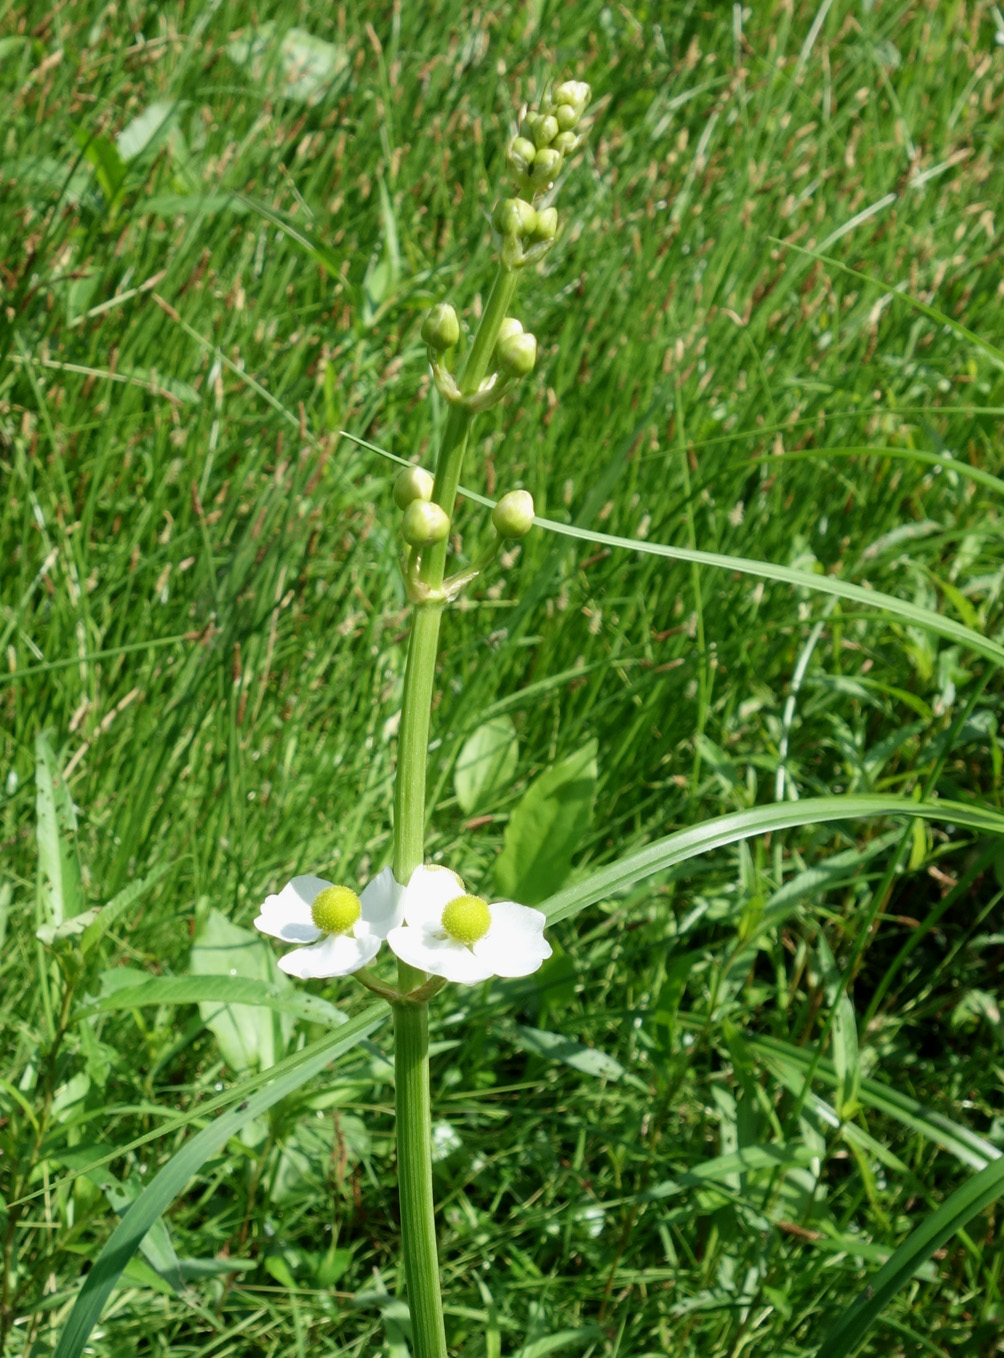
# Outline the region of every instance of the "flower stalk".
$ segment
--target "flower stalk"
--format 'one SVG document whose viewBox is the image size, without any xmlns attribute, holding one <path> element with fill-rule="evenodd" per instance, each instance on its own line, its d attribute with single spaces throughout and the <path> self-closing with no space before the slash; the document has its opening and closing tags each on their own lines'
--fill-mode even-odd
<svg viewBox="0 0 1004 1358">
<path fill-rule="evenodd" d="M 507 152 L 507 167 L 522 197 L 501 202 L 493 217 L 499 249 L 499 266 L 483 314 L 458 378 L 452 376 L 446 361 L 459 339 L 459 323 L 452 305 L 443 301 L 431 310 L 422 329 L 437 387 L 450 403 L 430 497 L 412 481 L 398 491 L 398 504 L 411 518 L 404 535 L 409 547 L 406 581 L 414 616 L 406 663 L 394 795 L 394 877 L 402 886 L 411 884 L 424 860 L 427 761 L 432 700 L 442 612 L 446 602 L 478 570 L 445 583 L 450 528 L 423 536 L 417 528 L 437 506 L 447 524 L 452 520 L 473 419 L 533 369 L 537 342 L 509 317 L 523 266 L 542 258 L 558 236 L 557 210 L 532 201 L 550 188 L 566 154 L 578 144 L 574 132 L 590 95 L 588 85 L 567 81 L 546 95 L 539 111 L 525 119 Z M 412 1347 L 416 1358 L 447 1358 L 440 1284 L 432 1174 L 432 1145 L 428 1040 L 428 999 L 442 983 L 437 976 L 398 957 L 398 999 L 393 1002 L 399 1188 L 404 1269 L 412 1321 Z M 522 492 L 494 523 L 497 545 L 503 536 L 521 536 L 532 523 L 532 500 Z M 398 940 L 409 937 L 409 955 L 433 967 L 436 949 L 427 950 L 415 920 L 409 918 Z M 526 927 L 519 906 L 504 902 L 495 913 Z M 541 934 L 529 970 L 551 951 Z M 474 962 L 460 945 L 451 965 Z M 519 959 L 507 974 L 521 974 Z M 487 921 L 490 910 L 480 901 Z"/>
</svg>

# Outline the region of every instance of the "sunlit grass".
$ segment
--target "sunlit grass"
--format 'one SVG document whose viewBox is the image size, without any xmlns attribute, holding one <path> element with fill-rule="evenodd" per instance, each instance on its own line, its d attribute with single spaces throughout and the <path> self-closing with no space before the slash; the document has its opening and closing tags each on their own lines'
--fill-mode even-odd
<svg viewBox="0 0 1004 1358">
<path fill-rule="evenodd" d="M 999 341 L 1000 64 L 993 7 L 930 2 L 906 7 L 528 6 L 502 18 L 455 10 L 259 6 L 276 24 L 254 69 L 235 60 L 251 33 L 246 6 L 72 7 L 41 23 L 25 8 L 9 12 L 0 77 L 10 107 L 4 160 L 0 404 L 4 777 L 2 1163 L 24 1157 L 51 1018 L 35 930 L 36 735 L 47 730 L 77 810 L 85 902 L 100 905 L 141 875 L 167 870 L 104 939 L 104 988 L 188 973 L 193 936 L 213 909 L 245 928 L 264 893 L 307 866 L 355 879 L 386 861 L 406 613 L 387 462 L 338 432 L 426 461 L 441 419 L 417 330 L 430 300 L 471 308 L 490 280 L 487 207 L 513 105 L 556 68 L 590 79 L 598 95 L 589 147 L 563 189 L 569 234 L 520 299 L 542 352 L 519 406 L 485 416 L 465 481 L 491 497 L 523 483 L 543 516 L 580 528 L 837 577 L 933 611 L 1001 645 L 1000 365 L 962 331 Z M 969 1136 L 1000 1150 L 1000 857 L 989 835 L 885 819 L 822 825 L 750 840 L 664 871 L 551 931 L 557 955 L 539 979 L 453 994 L 437 1007 L 437 1113 L 452 1129 L 438 1173 L 448 1317 L 457 1351 L 514 1354 L 551 1334 L 585 1355 L 810 1355 L 894 1247 L 977 1166 Z M 434 721 L 430 847 L 487 888 L 509 816 L 539 771 L 596 739 L 599 781 L 576 861 L 582 872 L 702 819 L 792 796 L 887 793 L 1001 805 L 1000 682 L 988 656 L 854 601 L 539 531 L 448 618 Z M 389 1071 L 380 1032 L 208 1162 L 163 1219 L 186 1282 L 137 1253 L 91 1341 L 96 1354 L 401 1353 Z M 134 1192 L 198 1129 L 197 1110 L 238 1078 L 192 1003 L 94 1015 L 70 1028 L 55 1070 L 53 1121 L 15 1239 L 19 1291 L 11 1353 L 49 1352 L 119 1207 L 97 1174 L 66 1178 L 168 1122 L 168 1134 L 115 1157 L 109 1168 Z M 863 1353 L 992 1353 L 1004 1319 L 992 1207 L 928 1261 L 872 1332 Z M 471 732 L 502 711 L 515 723 L 516 777 L 472 818 L 456 802 L 452 766 Z M 290 87 L 276 52 L 290 24 L 332 45 L 318 103 Z M 527 1030 L 558 1034 L 617 1063 L 596 1071 L 552 1058 Z M 855 1032 L 859 1091 L 841 1107 L 830 1059 Z M 460 556 L 476 557 L 486 523 L 472 503 L 457 514 Z M 322 994 L 352 1014 L 364 1005 L 347 983 Z M 804 1073 L 826 1040 L 810 1091 Z"/>
</svg>

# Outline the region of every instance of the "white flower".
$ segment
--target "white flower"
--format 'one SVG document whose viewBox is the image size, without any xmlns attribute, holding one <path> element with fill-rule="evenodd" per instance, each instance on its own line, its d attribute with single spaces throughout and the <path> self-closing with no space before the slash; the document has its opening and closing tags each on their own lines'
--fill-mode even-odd
<svg viewBox="0 0 1004 1358">
<path fill-rule="evenodd" d="M 278 894 L 267 896 L 254 923 L 257 929 L 287 943 L 309 944 L 279 958 L 279 967 L 290 975 L 305 979 L 348 975 L 371 962 L 385 937 L 401 921 L 404 890 L 396 881 L 388 866 L 357 895 L 349 889 L 310 875 L 294 877 Z"/>
<path fill-rule="evenodd" d="M 418 867 L 408 882 L 403 904 L 404 924 L 391 929 L 386 939 L 398 957 L 412 966 L 451 981 L 472 984 L 494 976 L 514 977 L 532 974 L 551 953 L 551 947 L 543 937 L 544 913 L 509 901 L 490 903 L 468 894 L 462 879 L 447 868 Z"/>
</svg>

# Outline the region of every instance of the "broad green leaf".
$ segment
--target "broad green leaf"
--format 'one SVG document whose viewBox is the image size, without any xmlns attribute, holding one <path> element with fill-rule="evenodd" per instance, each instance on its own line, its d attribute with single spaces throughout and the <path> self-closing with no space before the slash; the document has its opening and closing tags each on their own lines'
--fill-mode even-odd
<svg viewBox="0 0 1004 1358">
<path fill-rule="evenodd" d="M 609 865 L 546 900 L 542 907 L 551 925 L 600 900 L 615 895 L 647 877 L 701 854 L 759 834 L 807 825 L 884 816 L 916 816 L 928 820 L 941 821 L 990 835 L 1004 836 L 1004 815 L 979 806 L 954 801 L 916 802 L 906 798 L 878 794 L 808 798 L 797 802 L 775 804 L 714 818 L 665 837 Z"/>
<path fill-rule="evenodd" d="M 54 1358 L 79 1358 L 97 1321 L 124 1268 L 148 1232 L 209 1158 L 215 1155 L 247 1124 L 314 1077 L 340 1056 L 371 1034 L 387 1015 L 386 1005 L 373 1005 L 343 1027 L 336 1036 L 327 1037 L 285 1062 L 283 1072 L 238 1106 L 215 1119 L 180 1149 L 134 1202 L 114 1230 L 88 1272 L 55 1351 Z"/>
<path fill-rule="evenodd" d="M 269 947 L 259 934 L 235 925 L 213 907 L 196 936 L 189 966 L 195 976 L 219 976 L 244 977 L 272 990 L 293 989 L 287 977 L 278 970 Z M 276 1020 L 266 1007 L 242 1004 L 231 1006 L 203 999 L 199 1004 L 200 1014 L 216 1037 L 224 1060 L 235 1071 L 270 1067 L 281 1054 L 292 1032 L 292 1022 L 281 1014 Z"/>
<path fill-rule="evenodd" d="M 292 1018 L 336 1029 L 346 1022 L 346 1016 L 331 1003 L 289 984 L 284 975 L 276 981 L 266 981 L 237 976 L 200 974 L 196 976 L 153 977 L 136 984 L 135 973 L 130 970 L 127 983 L 74 1014 L 75 1021 L 100 1013 L 156 1005 L 205 1005 L 215 1013 L 220 1005 L 239 1006 L 230 1013 L 239 1013 L 244 1006 L 258 1006 L 278 1011 Z"/>
<path fill-rule="evenodd" d="M 532 1341 L 519 1349 L 514 1358 L 549 1358 L 550 1355 L 572 1347 L 583 1347 L 603 1338 L 605 1332 L 598 1326 L 587 1326 L 580 1329 L 559 1331 L 554 1334 Z"/>
<path fill-rule="evenodd" d="M 975 1175 L 956 1191 L 918 1227 L 869 1281 L 858 1300 L 833 1323 L 825 1325 L 826 1337 L 815 1358 L 844 1358 L 856 1350 L 866 1337 L 874 1322 L 900 1289 L 936 1251 L 961 1230 L 981 1211 L 1004 1194 L 1004 1156 Z"/>
<path fill-rule="evenodd" d="M 127 171 L 126 165 L 113 141 L 100 134 L 93 134 L 79 128 L 76 138 L 85 158 L 91 166 L 110 216 L 114 214 Z"/>
<path fill-rule="evenodd" d="M 56 758 L 46 735 L 40 732 L 35 741 L 36 765 L 36 803 L 38 858 L 38 926 L 56 928 L 66 920 L 79 914 L 82 906 L 81 877 L 77 846 L 77 822 L 72 799 L 57 766 Z"/>
<path fill-rule="evenodd" d="M 517 732 L 510 717 L 502 715 L 491 719 L 479 726 L 463 745 L 454 770 L 454 785 L 458 801 L 463 811 L 469 815 L 488 806 L 493 796 L 507 787 L 515 774 L 518 758 Z"/>
<path fill-rule="evenodd" d="M 280 38 L 274 21 L 262 22 L 251 34 L 243 29 L 232 34 L 227 44 L 227 53 L 235 64 L 245 67 L 256 84 L 277 84 L 284 96 L 294 101 L 315 104 L 324 98 L 333 82 L 349 65 L 349 53 L 341 46 L 316 37 L 303 29 L 293 26 Z"/>
<path fill-rule="evenodd" d="M 597 774 L 597 742 L 593 738 L 574 754 L 548 769 L 531 784 L 513 812 L 506 830 L 503 850 L 495 864 L 495 882 L 500 895 L 531 906 L 544 900 L 567 878 L 573 854 L 590 826 Z"/>
<path fill-rule="evenodd" d="M 693 1187 L 699 1187 L 709 1183 L 726 1183 L 734 1174 L 762 1170 L 784 1170 L 810 1165 L 816 1154 L 811 1148 L 798 1144 L 778 1146 L 768 1144 L 745 1146 L 695 1165 L 639 1194 L 636 1201 L 643 1202 L 665 1199 Z"/>
<path fill-rule="evenodd" d="M 123 162 L 129 162 L 161 141 L 175 124 L 179 113 L 188 101 L 156 100 L 130 121 L 116 138 L 116 147 Z"/>
<path fill-rule="evenodd" d="M 173 865 L 164 862 L 145 877 L 132 882 L 96 912 L 94 919 L 89 922 L 81 941 L 81 948 L 85 955 L 91 951 L 114 922 L 138 901 L 142 895 L 166 875 Z"/>
<path fill-rule="evenodd" d="M 624 1067 L 614 1058 L 599 1050 L 582 1045 L 559 1033 L 516 1025 L 522 1048 L 551 1060 L 557 1060 L 591 1077 L 617 1082 L 626 1076 Z M 642 1081 L 634 1081 L 641 1087 L 645 1087 Z"/>
</svg>

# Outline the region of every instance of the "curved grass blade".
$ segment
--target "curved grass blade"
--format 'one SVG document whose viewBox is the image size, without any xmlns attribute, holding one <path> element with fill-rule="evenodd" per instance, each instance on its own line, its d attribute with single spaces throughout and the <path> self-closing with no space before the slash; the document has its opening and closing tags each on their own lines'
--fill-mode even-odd
<svg viewBox="0 0 1004 1358">
<path fill-rule="evenodd" d="M 1004 1193 L 1004 1157 L 993 1162 L 954 1192 L 890 1257 L 885 1264 L 874 1276 L 861 1296 L 836 1322 L 816 1354 L 816 1358 L 844 1358 L 856 1349 L 884 1308 L 925 1261 L 981 1211 Z"/>
<path fill-rule="evenodd" d="M 998 665 L 1004 665 L 1004 645 L 942 614 L 878 590 L 873 590 L 830 576 L 814 574 L 770 562 L 655 543 L 603 533 L 535 516 L 534 524 L 553 533 L 604 546 L 688 562 L 782 583 L 847 600 L 864 606 L 870 613 L 886 613 L 906 624 L 916 626 L 964 646 Z M 353 442 L 402 466 L 405 460 L 345 431 L 338 431 Z M 466 498 L 492 509 L 496 502 L 462 486 L 460 491 Z"/>
<path fill-rule="evenodd" d="M 98 1014 L 153 1005 L 192 1005 L 208 1002 L 255 1005 L 271 1008 L 294 1017 L 331 1028 L 340 1027 L 346 1020 L 345 1015 L 333 1005 L 319 997 L 297 991 L 287 992 L 280 984 L 269 984 L 253 978 L 227 975 L 200 975 L 173 977 L 154 977 L 134 986 L 123 987 L 74 1013 L 73 1022 Z"/>
<path fill-rule="evenodd" d="M 980 807 L 952 801 L 914 802 L 901 797 L 877 795 L 815 797 L 792 803 L 773 804 L 715 818 L 665 837 L 592 874 L 587 879 L 562 890 L 538 907 L 546 913 L 550 925 L 564 919 L 601 899 L 620 892 L 648 876 L 707 851 L 764 833 L 818 823 L 883 816 L 904 815 L 945 822 L 988 834 L 1004 836 L 1004 815 Z"/>
<path fill-rule="evenodd" d="M 90 1269 L 57 1344 L 53 1358 L 79 1358 L 107 1300 L 116 1285 L 123 1270 L 149 1230 L 208 1159 L 220 1151 L 245 1123 L 269 1109 L 370 1034 L 388 1014 L 385 1004 L 371 1006 L 340 1029 L 337 1034 L 305 1050 L 292 1068 L 234 1109 L 224 1113 L 185 1144 L 161 1170 L 123 1216 Z"/>
</svg>

